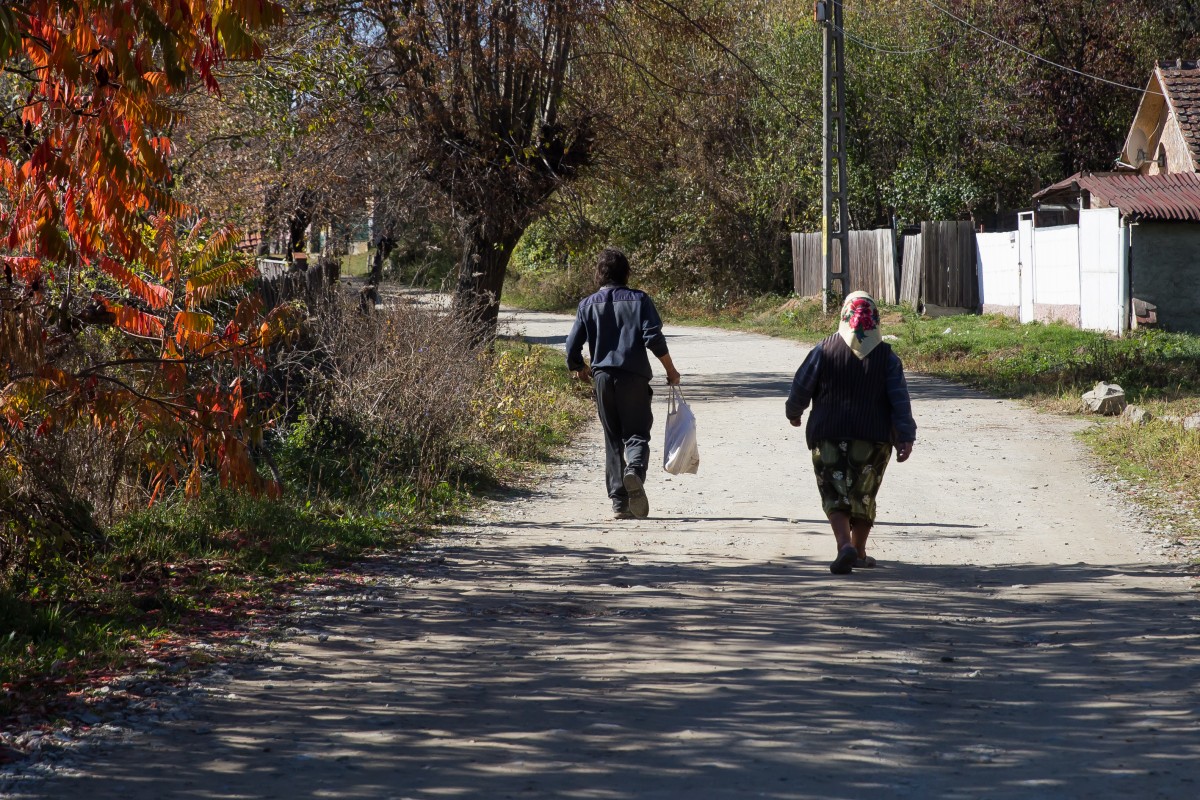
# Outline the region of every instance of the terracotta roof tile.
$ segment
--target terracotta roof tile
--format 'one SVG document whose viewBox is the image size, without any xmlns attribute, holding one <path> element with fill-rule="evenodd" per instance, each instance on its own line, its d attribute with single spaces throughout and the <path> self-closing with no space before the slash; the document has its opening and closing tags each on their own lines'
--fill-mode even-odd
<svg viewBox="0 0 1200 800">
<path fill-rule="evenodd" d="M 1191 151 L 1193 163 L 1200 164 L 1200 62 L 1186 60 L 1159 61 L 1157 68 L 1179 125 L 1181 132 Z"/>
</svg>

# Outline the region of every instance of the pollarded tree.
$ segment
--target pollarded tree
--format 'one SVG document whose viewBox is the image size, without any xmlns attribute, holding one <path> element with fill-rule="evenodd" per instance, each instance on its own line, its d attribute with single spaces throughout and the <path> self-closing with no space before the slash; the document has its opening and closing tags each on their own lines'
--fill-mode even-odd
<svg viewBox="0 0 1200 800">
<path fill-rule="evenodd" d="M 492 329 L 495 325 L 504 278 L 512 250 L 529 224 L 544 212 L 547 200 L 565 183 L 574 179 L 593 156 L 595 114 L 579 93 L 580 66 L 572 61 L 577 43 L 604 10 L 602 0 L 366 0 L 371 22 L 359 28 L 374 34 L 381 68 L 381 85 L 409 130 L 419 172 L 446 196 L 462 237 L 462 257 L 456 289 L 456 305 L 469 317 Z"/>
</svg>

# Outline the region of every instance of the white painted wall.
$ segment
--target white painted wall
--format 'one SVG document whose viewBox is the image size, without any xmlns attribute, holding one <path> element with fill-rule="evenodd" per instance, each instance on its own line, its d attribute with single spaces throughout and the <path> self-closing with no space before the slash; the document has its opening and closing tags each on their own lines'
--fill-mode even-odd
<svg viewBox="0 0 1200 800">
<path fill-rule="evenodd" d="M 977 234 L 981 303 L 985 307 L 1018 307 L 1021 322 L 1050 318 L 1059 319 L 1086 329 L 1122 333 L 1128 289 L 1124 284 L 1128 249 L 1118 209 L 1090 209 L 1082 211 L 1079 225 L 1034 228 L 1031 214 L 1021 214 L 1018 232 Z"/>
<path fill-rule="evenodd" d="M 1018 246 L 1019 262 L 1018 266 L 1020 286 L 1020 313 L 1019 318 L 1022 323 L 1027 323 L 1034 320 L 1034 278 L 1033 232 L 1034 228 L 1033 212 L 1020 212 L 1019 217 Z"/>
</svg>

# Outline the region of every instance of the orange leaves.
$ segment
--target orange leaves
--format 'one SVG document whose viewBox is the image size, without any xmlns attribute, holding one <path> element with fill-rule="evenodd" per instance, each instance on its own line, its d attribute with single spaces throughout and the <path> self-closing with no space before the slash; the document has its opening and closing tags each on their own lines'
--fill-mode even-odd
<svg viewBox="0 0 1200 800">
<path fill-rule="evenodd" d="M 114 325 L 124 331 L 138 337 L 159 339 L 163 336 L 165 328 L 163 320 L 158 317 L 128 306 L 110 305 L 108 310 L 115 315 Z"/>
<path fill-rule="evenodd" d="M 0 260 L 4 265 L 4 271 L 6 275 L 11 275 L 14 279 L 26 284 L 31 283 L 41 275 L 41 263 L 39 259 L 26 257 L 2 256 Z"/>
<path fill-rule="evenodd" d="M 158 271 L 159 278 L 165 282 L 173 282 L 177 276 L 177 262 L 179 255 L 179 244 L 176 232 L 176 224 L 175 219 L 165 214 L 158 214 L 152 220 L 154 249 L 158 256 L 154 265 Z"/>
<path fill-rule="evenodd" d="M 28 0 L 0 5 L 0 69 L 21 58 L 33 68 L 18 91 L 26 96 L 20 112 L 24 130 L 15 134 L 23 149 L 17 157 L 6 140 L 0 167 L 0 195 L 10 202 L 12 213 L 0 216 L 0 238 L 14 254 L 74 265 L 87 264 L 109 248 L 124 262 L 141 261 L 161 277 L 171 274 L 170 268 L 157 269 L 154 251 L 143 247 L 134 229 L 156 208 L 180 219 L 192 211 L 163 189 L 169 182 L 170 140 L 161 134 L 177 121 L 165 98 L 195 74 L 210 82 L 212 69 L 222 58 L 255 56 L 260 50 L 251 35 L 282 19 L 281 6 L 267 0 L 159 0 L 134 3 L 105 0 Z M 130 291 L 158 308 L 155 292 L 139 285 Z"/>
<path fill-rule="evenodd" d="M 205 352 L 213 341 L 213 332 L 215 328 L 215 321 L 211 316 L 202 313 L 181 311 L 176 315 L 174 325 L 175 329 L 174 340 L 180 346 L 198 352 Z"/>
<path fill-rule="evenodd" d="M 136 275 L 132 270 L 105 256 L 100 258 L 98 264 L 103 272 L 116 280 L 122 287 L 154 309 L 163 309 L 170 305 L 172 298 L 172 293 L 166 287 L 148 282 Z"/>
<path fill-rule="evenodd" d="M 282 18 L 281 5 L 268 0 L 25 0 L 0 4 L 0 65 L 19 104 L 20 119 L 5 126 L 0 145 L 0 386 L 0 442 L 17 430 L 60 431 L 77 418 L 98 426 L 152 432 L 155 452 L 146 456 L 145 467 L 159 488 L 184 479 L 197 490 L 203 475 L 218 474 L 223 482 L 262 488 L 249 450 L 263 429 L 252 404 L 243 399 L 240 382 L 217 379 L 252 362 L 264 321 L 261 300 L 241 299 L 231 319 L 214 300 L 227 296 L 254 276 L 254 265 L 232 254 L 237 231 L 222 227 L 200 248 L 176 226 L 197 213 L 172 195 L 170 127 L 178 120 L 170 96 L 199 80 L 216 89 L 214 68 L 224 59 L 254 57 L 261 52 L 254 35 Z M 105 324 L 117 329 L 99 337 L 105 346 L 89 349 L 62 345 L 83 330 Z M 265 328 L 272 342 L 284 341 L 293 329 L 290 313 L 268 313 Z"/>
</svg>

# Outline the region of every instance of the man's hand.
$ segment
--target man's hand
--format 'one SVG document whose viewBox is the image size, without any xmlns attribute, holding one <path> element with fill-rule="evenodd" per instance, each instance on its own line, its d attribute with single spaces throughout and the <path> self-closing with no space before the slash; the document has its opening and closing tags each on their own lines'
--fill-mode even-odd
<svg viewBox="0 0 1200 800">
<path fill-rule="evenodd" d="M 572 377 L 577 380 L 589 380 L 592 376 L 592 372 L 590 366 L 586 366 L 580 370 L 571 372 Z"/>
<path fill-rule="evenodd" d="M 802 417 L 797 417 L 795 418 L 789 418 L 789 423 L 794 427 L 800 427 L 802 424 Z"/>
<path fill-rule="evenodd" d="M 680 382 L 680 374 L 675 367 L 672 359 L 669 353 L 658 357 L 666 372 L 667 380 L 668 385 L 678 385 Z"/>
<path fill-rule="evenodd" d="M 896 445 L 897 457 L 897 462 L 905 462 L 911 455 L 914 443 L 912 442 L 903 442 Z"/>
</svg>

